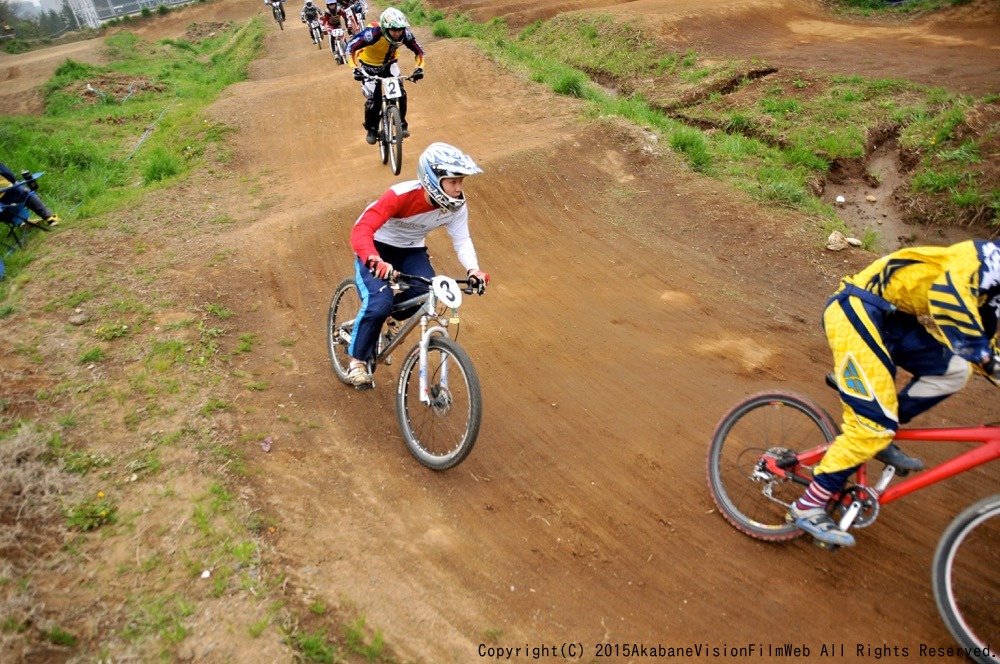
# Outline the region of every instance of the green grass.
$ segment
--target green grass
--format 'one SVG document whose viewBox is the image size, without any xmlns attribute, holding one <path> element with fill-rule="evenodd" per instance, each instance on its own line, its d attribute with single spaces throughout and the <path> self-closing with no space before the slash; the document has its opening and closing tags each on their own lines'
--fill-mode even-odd
<svg viewBox="0 0 1000 664">
<path fill-rule="evenodd" d="M 0 145 L 4 146 L 4 162 L 16 170 L 44 171 L 45 175 L 39 179 L 41 198 L 71 226 L 125 205 L 144 194 L 144 190 L 192 172 L 203 163 L 206 146 L 223 141 L 228 131 L 205 121 L 201 111 L 227 86 L 245 79 L 250 63 L 260 50 L 265 32 L 260 21 L 228 26 L 213 38 L 181 48 L 168 43 L 151 44 L 126 31 L 105 38 L 105 48 L 112 62 L 105 65 L 92 65 L 66 60 L 43 86 L 45 108 L 43 116 L 6 116 L 0 126 Z M 36 253 L 18 251 L 6 260 L 7 278 L 0 282 L 0 302 L 6 300 L 19 272 L 36 257 Z M 101 94 L 86 92 L 88 83 Z"/>
<path fill-rule="evenodd" d="M 95 496 L 83 499 L 66 508 L 66 518 L 70 527 L 83 531 L 90 531 L 95 530 L 107 524 L 116 523 L 118 506 L 102 492 L 98 492 Z"/>
<path fill-rule="evenodd" d="M 500 20 L 478 25 L 464 15 L 434 14 L 434 34 L 443 37 L 467 37 L 477 40 L 483 50 L 532 81 L 546 86 L 557 93 L 586 101 L 585 115 L 618 116 L 659 133 L 673 150 L 682 155 L 694 171 L 725 179 L 764 201 L 826 219 L 836 213 L 813 195 L 807 183 L 824 177 L 835 160 L 864 158 L 870 130 L 887 126 L 896 127 L 902 148 L 924 156 L 924 162 L 912 185 L 914 193 L 946 192 L 955 212 L 973 208 L 1000 227 L 994 188 L 974 167 L 982 157 L 979 144 L 962 133 L 977 103 L 989 103 L 896 79 L 870 79 L 860 76 L 767 77 L 756 80 L 739 80 L 740 70 L 757 63 L 718 62 L 716 58 L 703 58 L 694 50 L 672 51 L 654 36 L 610 14 L 561 15 L 545 22 L 537 21 L 513 35 Z M 670 109 L 690 87 L 728 82 L 755 103 L 730 106 L 726 95 L 715 92 L 683 111 L 702 122 L 687 125 L 670 116 Z M 417 0 L 408 0 L 405 11 L 416 24 L 430 16 Z M 930 9 L 951 3 L 943 1 L 906 3 Z M 722 131 L 704 131 L 702 124 L 711 124 Z M 897 11 L 877 1 L 880 10 Z"/>
</svg>

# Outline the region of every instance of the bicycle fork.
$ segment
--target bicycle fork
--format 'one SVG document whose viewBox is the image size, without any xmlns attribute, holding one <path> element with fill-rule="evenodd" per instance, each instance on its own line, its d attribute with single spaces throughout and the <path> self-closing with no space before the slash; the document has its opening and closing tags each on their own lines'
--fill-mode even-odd
<svg viewBox="0 0 1000 664">
<path fill-rule="evenodd" d="M 448 393 L 448 359 L 446 354 L 442 354 L 437 393 L 432 401 L 430 392 L 428 376 L 429 355 L 428 350 L 431 335 L 438 334 L 448 337 L 447 321 L 440 321 L 432 327 L 428 327 L 426 317 L 421 322 L 421 341 L 419 345 L 419 365 L 418 376 L 419 400 L 427 406 L 441 405 L 436 402 Z"/>
</svg>

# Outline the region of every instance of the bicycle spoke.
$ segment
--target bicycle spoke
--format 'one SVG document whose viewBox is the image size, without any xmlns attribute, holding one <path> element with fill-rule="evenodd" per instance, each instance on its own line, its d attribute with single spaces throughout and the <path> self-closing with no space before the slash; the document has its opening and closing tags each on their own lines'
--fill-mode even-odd
<svg viewBox="0 0 1000 664">
<path fill-rule="evenodd" d="M 802 493 L 802 485 L 768 470 L 766 461 L 775 461 L 773 457 L 814 447 L 832 439 L 834 428 L 827 415 L 817 406 L 793 395 L 774 393 L 750 397 L 733 408 L 717 426 L 709 452 L 708 479 L 713 498 L 727 520 L 745 534 L 761 539 L 777 541 L 798 537 L 802 533 L 785 522 L 786 507 Z"/>
<path fill-rule="evenodd" d="M 481 417 L 481 400 L 478 379 L 467 355 L 450 339 L 436 339 L 431 341 L 428 350 L 427 380 L 429 403 L 420 400 L 419 379 L 419 362 L 416 352 L 412 352 L 405 362 L 400 375 L 401 386 L 397 396 L 397 405 L 400 422 L 407 444 L 414 456 L 425 465 L 439 470 L 449 468 L 462 461 L 471 450 L 477 435 Z M 447 373 L 446 384 L 443 377 Z"/>
<path fill-rule="evenodd" d="M 959 515 L 942 536 L 934 562 L 934 593 L 943 618 L 949 629 L 963 647 L 973 649 L 989 646 L 994 658 L 977 657 L 972 652 L 969 657 L 978 662 L 997 662 L 994 645 L 1000 642 L 1000 616 L 997 611 L 1000 601 L 1000 505 L 1000 497 L 992 497 L 974 505 Z"/>
<path fill-rule="evenodd" d="M 350 328 L 360 312 L 361 306 L 361 300 L 356 286 L 352 280 L 348 279 L 339 284 L 332 298 L 328 312 L 327 329 L 327 335 L 328 353 L 333 370 L 340 380 L 347 382 L 347 374 L 351 358 L 348 353 L 348 348 L 350 341 Z"/>
</svg>

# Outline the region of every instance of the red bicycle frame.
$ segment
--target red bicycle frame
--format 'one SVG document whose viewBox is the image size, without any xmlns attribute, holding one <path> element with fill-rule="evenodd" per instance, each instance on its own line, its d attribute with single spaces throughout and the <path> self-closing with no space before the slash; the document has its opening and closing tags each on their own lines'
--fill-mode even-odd
<svg viewBox="0 0 1000 664">
<path fill-rule="evenodd" d="M 922 488 L 946 479 L 978 466 L 1000 458 L 1000 425 L 982 425 L 973 427 L 905 428 L 897 430 L 894 441 L 948 442 L 955 443 L 974 443 L 978 446 L 920 473 L 886 488 L 878 497 L 879 504 L 886 504 Z M 805 451 L 795 456 L 799 464 L 810 466 L 819 462 L 829 447 L 829 443 Z M 775 459 L 768 459 L 768 466 L 772 472 L 789 478 L 791 468 L 782 469 Z M 863 465 L 857 470 L 857 485 L 868 488 L 867 467 Z"/>
</svg>

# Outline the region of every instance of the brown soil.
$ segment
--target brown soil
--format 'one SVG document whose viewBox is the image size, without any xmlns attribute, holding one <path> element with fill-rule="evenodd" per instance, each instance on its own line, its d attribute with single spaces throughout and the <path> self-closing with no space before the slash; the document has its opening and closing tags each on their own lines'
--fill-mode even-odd
<svg viewBox="0 0 1000 664">
<path fill-rule="evenodd" d="M 184 184 L 182 213 L 163 213 L 165 223 L 189 222 L 200 241 L 162 237 L 158 249 L 179 256 L 166 279 L 179 294 L 178 309 L 218 301 L 238 313 L 233 327 L 258 332 L 261 351 L 244 356 L 239 371 L 266 378 L 271 389 L 253 393 L 234 381 L 217 396 L 241 402 L 241 412 L 220 415 L 219 427 L 234 447 L 248 431 L 272 435 L 271 452 L 249 447 L 254 474 L 244 495 L 278 524 L 272 552 L 297 593 L 362 612 L 402 660 L 425 662 L 480 662 L 480 644 L 525 647 L 582 644 L 584 662 L 599 658 L 598 643 L 739 648 L 791 643 L 806 646 L 815 660 L 824 644 L 838 648 L 833 661 L 870 661 L 879 646 L 907 648 L 881 661 L 922 661 L 918 647 L 953 645 L 931 597 L 929 569 L 937 536 L 958 510 L 996 489 L 996 468 L 981 469 L 887 507 L 876 526 L 860 532 L 858 548 L 829 555 L 806 542 L 768 546 L 739 535 L 716 513 L 705 485 L 705 453 L 714 424 L 726 409 L 748 393 L 776 388 L 808 393 L 836 413 L 836 396 L 822 386 L 829 355 L 818 324 L 819 311 L 840 276 L 872 259 L 861 252 L 826 253 L 798 216 L 763 208 L 719 182 L 694 175 L 648 135 L 615 122 L 581 120 L 576 105 L 502 71 L 462 40 L 437 41 L 419 30 L 429 53 L 426 81 L 409 86 L 413 136 L 406 144 L 403 175 L 409 178 L 419 151 L 433 140 L 452 142 L 471 153 L 486 171 L 468 182 L 473 232 L 483 265 L 495 279 L 488 295 L 464 306 L 462 341 L 481 377 L 486 411 L 476 449 L 460 467 L 442 474 L 423 469 L 405 450 L 396 423 L 391 386 L 397 366 L 379 369 L 377 390 L 356 393 L 337 382 L 328 365 L 323 334 L 329 295 L 351 268 L 348 232 L 361 208 L 396 180 L 362 137 L 360 93 L 348 70 L 314 48 L 295 20 L 267 37 L 267 56 L 211 110 L 212 119 L 238 128 L 231 176 Z M 812 1 L 639 0 L 614 7 L 658 24 L 664 40 L 709 52 L 766 57 L 771 65 L 897 77 L 978 94 L 1000 90 L 1000 22 L 993 2 L 915 23 L 882 25 L 832 18 Z M 64 58 L 99 61 L 99 44 L 84 42 L 0 60 L 0 109 L 24 113 L 20 101 Z M 975 382 L 921 423 L 970 423 L 998 417 L 997 393 Z M 259 10 L 252 2 L 223 0 L 144 27 L 144 36 L 179 36 L 191 23 L 245 19 Z M 212 633 L 204 623 L 189 640 L 199 661 L 254 660 L 241 633 Z M 465 3 L 481 17 L 503 14 L 524 22 L 563 11 L 607 7 L 611 2 Z M 458 267 L 446 238 L 432 236 L 431 250 L 439 272 Z M 25 329 L 40 327 L 40 313 L 7 319 Z M 230 228 L 211 228 L 203 221 L 223 214 L 238 221 Z M 932 462 L 944 456 L 928 444 L 911 448 Z M 602 661 L 643 661 L 618 655 Z"/>
</svg>

